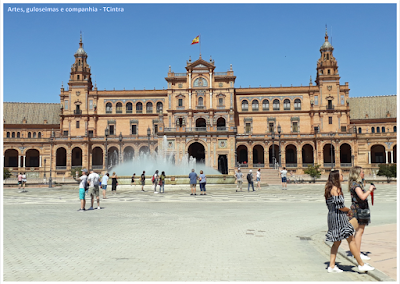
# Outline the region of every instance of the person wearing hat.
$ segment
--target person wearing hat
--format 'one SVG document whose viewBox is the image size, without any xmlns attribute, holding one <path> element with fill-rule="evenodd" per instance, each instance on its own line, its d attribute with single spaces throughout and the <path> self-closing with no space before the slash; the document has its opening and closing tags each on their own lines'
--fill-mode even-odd
<svg viewBox="0 0 400 284">
<path fill-rule="evenodd" d="M 249 170 L 249 173 L 247 174 L 248 188 L 248 192 L 250 188 L 250 184 L 252 187 L 253 191 L 255 191 L 254 188 L 253 177 L 252 170 Z"/>
<path fill-rule="evenodd" d="M 242 190 L 243 180 L 243 173 L 242 173 L 240 168 L 237 169 L 239 170 L 235 173 L 235 177 L 237 184 L 237 188 L 236 192 L 240 191 L 244 191 Z"/>
<path fill-rule="evenodd" d="M 85 169 L 82 170 L 82 176 L 78 179 L 80 179 L 79 189 L 79 193 L 81 205 L 80 209 L 78 211 L 82 212 L 86 210 L 85 207 L 86 203 L 85 196 L 85 189 L 87 182 L 87 175 L 88 171 Z"/>
</svg>

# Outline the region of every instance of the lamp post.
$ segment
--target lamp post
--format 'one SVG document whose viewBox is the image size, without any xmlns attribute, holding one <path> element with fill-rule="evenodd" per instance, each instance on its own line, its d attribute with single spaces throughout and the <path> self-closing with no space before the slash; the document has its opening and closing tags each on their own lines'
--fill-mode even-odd
<svg viewBox="0 0 400 284">
<path fill-rule="evenodd" d="M 281 167 L 281 127 L 278 123 L 278 129 L 279 145 L 279 162 L 278 160 L 279 164 L 279 167 Z"/>
<path fill-rule="evenodd" d="M 148 126 L 147 132 L 148 140 L 148 149 L 150 155 L 150 142 L 151 130 Z"/>
<path fill-rule="evenodd" d="M 108 172 L 108 154 L 107 143 L 107 139 L 109 135 L 109 131 L 108 127 L 106 127 L 105 132 L 105 164 L 106 172 Z"/>
<path fill-rule="evenodd" d="M 351 154 L 352 167 L 354 167 L 354 157 L 356 156 L 352 155 Z"/>
<path fill-rule="evenodd" d="M 50 139 L 50 169 L 49 184 L 49 188 L 52 188 L 52 145 L 54 137 L 54 132 L 52 131 Z"/>
<path fill-rule="evenodd" d="M 121 152 L 122 148 L 121 150 L 122 146 L 122 141 L 123 139 L 122 132 L 120 132 L 119 138 L 120 146 L 120 150 L 119 161 L 120 165 L 122 162 L 122 150 Z"/>
<path fill-rule="evenodd" d="M 272 132 L 271 137 L 273 142 L 272 153 L 272 162 L 274 169 L 275 167 L 275 161 L 274 163 L 275 158 L 274 149 L 274 144 L 275 134 L 276 133 Z"/>
<path fill-rule="evenodd" d="M 333 148 L 332 150 L 333 145 L 332 144 L 333 134 L 331 131 L 330 134 L 331 140 L 330 138 L 331 142 L 331 146 L 330 148 L 331 152 L 330 150 L 331 154 L 331 169 L 333 169 Z"/>
<path fill-rule="evenodd" d="M 46 178 L 46 158 L 44 158 L 44 178 Z"/>
</svg>

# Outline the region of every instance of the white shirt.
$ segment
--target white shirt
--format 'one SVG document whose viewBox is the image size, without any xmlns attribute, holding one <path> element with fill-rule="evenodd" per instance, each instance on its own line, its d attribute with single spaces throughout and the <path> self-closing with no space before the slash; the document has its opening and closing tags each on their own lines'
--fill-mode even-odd
<svg viewBox="0 0 400 284">
<path fill-rule="evenodd" d="M 107 184 L 109 177 L 106 175 L 104 175 L 102 179 L 102 186 L 103 184 L 106 185 Z"/>
<path fill-rule="evenodd" d="M 287 173 L 287 170 L 282 170 L 281 173 L 281 177 L 283 177 L 281 178 L 286 177 Z"/>
<path fill-rule="evenodd" d="M 96 184 L 98 187 L 99 183 L 99 175 L 96 173 L 95 172 L 91 173 L 88 177 L 89 185 L 90 187 L 94 187 Z"/>
<path fill-rule="evenodd" d="M 255 177 L 260 178 L 261 176 L 261 172 L 259 171 L 257 171 L 257 176 Z"/>
<path fill-rule="evenodd" d="M 84 190 L 87 180 L 88 176 L 86 175 L 82 175 L 80 178 L 81 181 L 79 185 L 79 188 L 83 188 Z"/>
</svg>

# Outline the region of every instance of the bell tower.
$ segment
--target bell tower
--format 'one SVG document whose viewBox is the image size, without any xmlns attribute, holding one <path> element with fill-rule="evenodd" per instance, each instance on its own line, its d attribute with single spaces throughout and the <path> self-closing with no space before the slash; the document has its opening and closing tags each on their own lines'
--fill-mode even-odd
<svg viewBox="0 0 400 284">
<path fill-rule="evenodd" d="M 339 77 L 337 61 L 333 55 L 334 48 L 328 40 L 328 34 L 326 29 L 325 34 L 325 41 L 321 47 L 320 50 L 321 55 L 317 63 L 317 74 L 315 82 L 318 86 L 322 86 L 323 81 L 328 81 L 330 82 L 335 81 L 339 82 L 340 77 Z"/>
<path fill-rule="evenodd" d="M 90 67 L 87 63 L 87 59 L 88 55 L 83 48 L 82 35 L 81 33 L 80 38 L 79 47 L 75 54 L 74 53 L 75 61 L 71 67 L 70 78 L 68 85 L 70 86 L 70 89 L 78 87 L 85 87 L 87 91 L 92 90 L 93 86 L 92 85 Z"/>
</svg>

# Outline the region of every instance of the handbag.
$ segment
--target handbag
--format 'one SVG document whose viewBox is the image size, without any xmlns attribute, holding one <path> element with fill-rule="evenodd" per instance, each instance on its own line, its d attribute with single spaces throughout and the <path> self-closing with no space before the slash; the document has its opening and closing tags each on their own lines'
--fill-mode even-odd
<svg viewBox="0 0 400 284">
<path fill-rule="evenodd" d="M 368 209 L 357 209 L 357 219 L 360 221 L 368 222 L 370 218 L 370 210 Z"/>
</svg>

